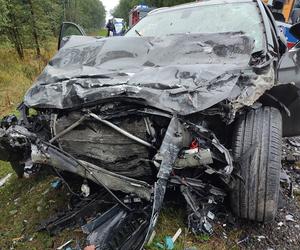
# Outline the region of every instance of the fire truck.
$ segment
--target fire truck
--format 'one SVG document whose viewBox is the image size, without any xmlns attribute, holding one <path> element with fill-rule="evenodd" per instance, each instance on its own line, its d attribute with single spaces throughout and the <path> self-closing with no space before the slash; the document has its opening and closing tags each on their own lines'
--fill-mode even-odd
<svg viewBox="0 0 300 250">
<path fill-rule="evenodd" d="M 129 26 L 130 28 L 140 21 L 141 19 L 147 15 L 147 13 L 148 13 L 154 9 L 155 9 L 154 7 L 150 7 L 146 5 L 137 5 L 130 11 L 129 16 Z"/>
</svg>

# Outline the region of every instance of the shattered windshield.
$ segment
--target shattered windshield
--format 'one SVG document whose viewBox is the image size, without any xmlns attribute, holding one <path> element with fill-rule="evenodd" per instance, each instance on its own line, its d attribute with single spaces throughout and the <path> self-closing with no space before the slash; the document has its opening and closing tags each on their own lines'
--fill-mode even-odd
<svg viewBox="0 0 300 250">
<path fill-rule="evenodd" d="M 228 4 L 203 6 L 185 8 L 185 9 L 172 10 L 150 15 L 143 19 L 126 34 L 126 36 L 152 36 L 157 37 L 170 34 L 187 33 L 212 33 L 235 32 L 241 31 L 255 40 L 255 50 L 258 51 L 263 49 L 264 45 L 264 32 L 262 22 L 257 5 L 254 3 L 232 3 Z"/>
</svg>

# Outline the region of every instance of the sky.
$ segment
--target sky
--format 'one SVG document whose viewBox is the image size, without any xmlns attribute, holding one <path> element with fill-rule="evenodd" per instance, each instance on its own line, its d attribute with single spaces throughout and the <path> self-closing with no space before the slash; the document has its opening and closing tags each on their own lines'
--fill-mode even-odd
<svg viewBox="0 0 300 250">
<path fill-rule="evenodd" d="M 119 2 L 119 0 L 101 0 L 103 4 L 104 5 L 107 12 L 107 14 L 106 19 L 108 20 L 110 16 L 110 12 Z"/>
</svg>

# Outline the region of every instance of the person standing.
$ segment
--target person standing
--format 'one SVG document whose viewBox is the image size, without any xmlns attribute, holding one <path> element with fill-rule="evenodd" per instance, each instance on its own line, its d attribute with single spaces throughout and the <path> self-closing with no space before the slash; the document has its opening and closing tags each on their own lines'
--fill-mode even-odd
<svg viewBox="0 0 300 250">
<path fill-rule="evenodd" d="M 111 36 L 110 35 L 110 32 L 112 32 L 114 36 L 116 33 L 116 31 L 115 26 L 113 22 L 113 19 L 109 19 L 109 20 L 106 26 L 107 30 L 107 37 Z"/>
</svg>

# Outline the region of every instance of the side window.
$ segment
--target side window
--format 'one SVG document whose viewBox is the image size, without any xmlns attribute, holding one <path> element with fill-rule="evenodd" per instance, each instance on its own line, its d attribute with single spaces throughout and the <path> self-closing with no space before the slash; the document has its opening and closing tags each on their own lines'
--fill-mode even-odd
<svg viewBox="0 0 300 250">
<path fill-rule="evenodd" d="M 58 45 L 58 51 L 61 47 L 65 46 L 64 45 L 67 41 L 69 36 L 75 35 L 86 36 L 86 34 L 84 30 L 78 25 L 74 23 L 68 22 L 64 22 L 61 26 L 59 38 Z"/>
<path fill-rule="evenodd" d="M 73 25 L 68 24 L 66 25 L 65 26 L 63 32 L 63 37 L 74 35 L 83 35 L 79 28 L 78 27 Z"/>
</svg>

